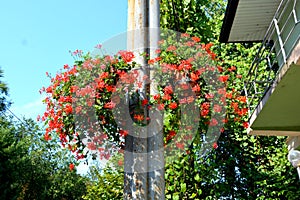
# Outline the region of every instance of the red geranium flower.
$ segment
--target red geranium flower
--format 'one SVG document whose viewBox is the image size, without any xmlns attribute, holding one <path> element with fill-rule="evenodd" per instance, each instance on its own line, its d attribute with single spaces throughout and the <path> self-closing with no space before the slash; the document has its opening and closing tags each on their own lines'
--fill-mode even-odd
<svg viewBox="0 0 300 200">
<path fill-rule="evenodd" d="M 246 130 L 249 126 L 249 123 L 247 122 L 243 122 L 243 126 Z"/>
<path fill-rule="evenodd" d="M 87 145 L 88 149 L 92 150 L 96 150 L 96 144 L 95 146 L 94 142 L 89 142 Z"/>
<path fill-rule="evenodd" d="M 178 106 L 176 102 L 172 102 L 171 104 L 170 102 L 169 108 L 172 109 L 176 109 Z"/>
<path fill-rule="evenodd" d="M 134 57 L 134 56 L 133 52 L 127 51 L 119 51 L 119 53 L 121 56 L 124 62 L 128 63 L 132 61 Z"/>
<path fill-rule="evenodd" d="M 135 119 L 140 122 L 144 120 L 144 115 L 136 114 L 134 115 L 134 119 Z"/>
<path fill-rule="evenodd" d="M 236 99 L 239 100 L 241 102 L 246 103 L 247 102 L 247 98 L 244 96 L 240 96 Z"/>
<path fill-rule="evenodd" d="M 70 171 L 73 171 L 75 166 L 73 163 L 70 163 L 69 167 Z"/>
<path fill-rule="evenodd" d="M 227 82 L 228 78 L 229 78 L 228 75 L 222 75 L 224 76 L 220 76 L 219 79 L 220 81 L 224 83 Z"/>
<path fill-rule="evenodd" d="M 190 76 L 191 76 L 191 80 L 193 81 L 197 81 L 199 78 L 199 74 L 198 73 L 194 73 L 192 72 Z"/>
<path fill-rule="evenodd" d="M 123 161 L 121 158 L 118 162 L 118 165 L 121 166 L 122 166 L 124 162 Z"/>
<path fill-rule="evenodd" d="M 205 110 L 209 110 L 210 108 L 210 103 L 208 102 L 204 102 L 201 106 L 201 108 Z"/>
<path fill-rule="evenodd" d="M 163 97 L 164 100 L 171 100 L 172 97 L 168 94 L 165 94 Z"/>
<path fill-rule="evenodd" d="M 173 89 L 172 86 L 166 86 L 164 89 L 164 93 L 167 94 L 172 94 L 173 93 Z"/>
<path fill-rule="evenodd" d="M 124 130 L 120 130 L 119 133 L 121 136 L 127 136 L 128 135 L 128 131 Z"/>
<path fill-rule="evenodd" d="M 213 144 L 213 148 L 216 149 L 218 148 L 218 145 L 215 141 Z"/>
<path fill-rule="evenodd" d="M 216 126 L 218 123 L 218 121 L 214 118 L 212 118 L 210 122 L 211 127 L 212 126 Z"/>
<path fill-rule="evenodd" d="M 158 104 L 158 110 L 163 110 L 164 108 L 164 104 Z"/>
<path fill-rule="evenodd" d="M 214 112 L 218 113 L 221 112 L 222 108 L 220 105 L 214 105 Z"/>
<path fill-rule="evenodd" d="M 191 36 L 187 33 L 182 33 L 181 36 L 181 37 L 185 38 L 183 37 L 189 37 Z"/>
<path fill-rule="evenodd" d="M 166 139 L 167 142 L 173 138 L 176 134 L 176 132 L 172 130 L 170 131 L 169 132 L 167 136 Z"/>
<path fill-rule="evenodd" d="M 166 51 L 175 51 L 177 49 L 176 46 L 171 45 L 171 46 L 168 47 Z"/>
<path fill-rule="evenodd" d="M 241 79 L 242 77 L 243 76 L 239 74 L 235 76 L 237 77 L 235 78 L 237 78 Z"/>
<path fill-rule="evenodd" d="M 192 64 L 187 60 L 182 60 L 184 61 L 181 61 L 180 65 L 178 67 L 179 70 L 185 69 L 186 70 L 190 70 L 192 68 Z"/>
<path fill-rule="evenodd" d="M 160 97 L 160 95 L 158 94 L 154 95 L 153 98 L 154 100 L 158 100 Z"/>
<path fill-rule="evenodd" d="M 144 99 L 141 101 L 142 105 L 143 106 L 144 106 L 148 104 L 148 100 L 146 99 Z"/>
<path fill-rule="evenodd" d="M 190 38 L 195 42 L 200 42 L 202 40 L 200 38 L 195 36 L 195 37 Z"/>
<path fill-rule="evenodd" d="M 176 145 L 176 147 L 180 149 L 184 149 L 185 145 L 183 143 L 177 142 Z"/>
<path fill-rule="evenodd" d="M 48 132 L 46 132 L 44 136 L 44 139 L 47 141 L 52 139 Z"/>
<path fill-rule="evenodd" d="M 235 71 L 236 69 L 236 67 L 235 66 L 231 66 L 228 70 L 229 71 Z"/>
<path fill-rule="evenodd" d="M 67 104 L 65 108 L 65 111 L 67 114 L 72 113 L 72 105 L 68 104 Z"/>
<path fill-rule="evenodd" d="M 201 89 L 199 85 L 198 84 L 196 85 L 192 88 L 192 91 L 197 92 L 199 92 Z"/>
<path fill-rule="evenodd" d="M 104 105 L 104 108 L 109 109 L 113 109 L 114 108 L 116 104 L 113 102 L 111 101 L 107 103 Z"/>
</svg>

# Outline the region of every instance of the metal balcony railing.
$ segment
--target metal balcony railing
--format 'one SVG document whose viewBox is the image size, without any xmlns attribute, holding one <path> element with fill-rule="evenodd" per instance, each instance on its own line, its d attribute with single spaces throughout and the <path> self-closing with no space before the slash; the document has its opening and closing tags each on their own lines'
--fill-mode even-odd
<svg viewBox="0 0 300 200">
<path fill-rule="evenodd" d="M 299 0 L 282 0 L 270 25 L 266 33 L 262 43 L 251 66 L 246 79 L 244 87 L 244 91 L 248 101 L 249 113 L 249 117 L 250 117 L 258 104 L 272 85 L 277 75 L 277 74 L 287 61 L 292 51 L 300 37 L 300 4 Z"/>
</svg>

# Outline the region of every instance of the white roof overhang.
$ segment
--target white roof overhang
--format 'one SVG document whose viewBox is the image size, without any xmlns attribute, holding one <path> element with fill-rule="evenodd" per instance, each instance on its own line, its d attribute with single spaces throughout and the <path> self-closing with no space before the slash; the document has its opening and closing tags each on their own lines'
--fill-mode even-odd
<svg viewBox="0 0 300 200">
<path fill-rule="evenodd" d="M 229 0 L 228 3 L 221 31 L 220 38 L 219 37 L 220 42 L 249 42 L 262 41 L 273 18 L 282 0 Z"/>
</svg>

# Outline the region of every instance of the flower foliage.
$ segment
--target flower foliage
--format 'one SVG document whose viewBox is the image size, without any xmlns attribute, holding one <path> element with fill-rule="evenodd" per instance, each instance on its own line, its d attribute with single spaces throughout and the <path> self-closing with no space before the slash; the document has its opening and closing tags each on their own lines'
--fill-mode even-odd
<svg viewBox="0 0 300 200">
<path fill-rule="evenodd" d="M 139 130 L 131 127 L 144 127 L 151 122 L 151 113 L 160 113 L 163 117 L 163 131 L 165 147 L 171 150 L 178 150 L 187 151 L 191 142 L 210 145 L 207 148 L 217 148 L 216 141 L 221 133 L 228 127 L 247 127 L 246 119 L 247 115 L 246 98 L 230 86 L 235 84 L 237 77 L 242 78 L 237 74 L 235 66 L 223 67 L 211 49 L 213 44 L 202 44 L 199 37 L 191 37 L 187 34 L 162 34 L 159 48 L 155 49 L 156 57 L 149 58 L 147 53 L 140 53 L 129 51 L 120 51 L 114 55 L 102 55 L 93 56 L 89 53 L 84 55 L 78 50 L 72 53 L 76 59 L 74 66 L 67 65 L 54 77 L 48 75 L 51 79 L 51 85 L 41 90 L 47 95 L 44 101 L 47 106 L 46 111 L 40 119 L 46 123 L 45 139 L 50 140 L 53 134 L 59 135 L 61 144 L 76 154 L 78 159 L 84 158 L 89 152 L 94 156 L 98 155 L 102 158 L 109 159 L 112 153 L 124 149 L 125 137 L 129 134 L 138 134 L 131 130 Z M 148 66 L 144 67 L 135 62 L 136 58 L 146 58 Z M 97 45 L 97 51 L 102 52 L 101 45 Z M 148 92 L 152 86 L 155 92 Z M 153 71 L 153 73 L 145 73 L 145 71 Z"/>
</svg>

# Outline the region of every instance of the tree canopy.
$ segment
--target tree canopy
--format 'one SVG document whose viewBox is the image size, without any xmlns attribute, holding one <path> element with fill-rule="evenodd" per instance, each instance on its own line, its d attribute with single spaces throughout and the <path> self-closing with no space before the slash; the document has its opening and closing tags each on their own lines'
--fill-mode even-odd
<svg viewBox="0 0 300 200">
<path fill-rule="evenodd" d="M 7 102 L 8 88 L 6 84 L 2 81 L 3 75 L 3 71 L 0 67 L 0 112 L 5 110 L 9 103 Z"/>
<path fill-rule="evenodd" d="M 1 89 L 1 103 L 0 124 L 0 183 L 0 199 L 76 199 L 80 199 L 85 194 L 86 190 L 85 185 L 88 179 L 80 176 L 72 166 L 76 161 L 70 154 L 70 152 L 62 149 L 56 138 L 49 142 L 45 141 L 43 135 L 43 130 L 31 119 L 21 119 L 14 117 L 12 111 L 8 112 L 8 104 L 6 98 L 8 88 L 0 81 Z"/>
</svg>

